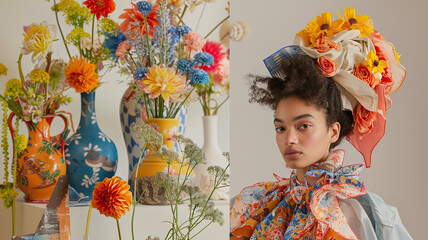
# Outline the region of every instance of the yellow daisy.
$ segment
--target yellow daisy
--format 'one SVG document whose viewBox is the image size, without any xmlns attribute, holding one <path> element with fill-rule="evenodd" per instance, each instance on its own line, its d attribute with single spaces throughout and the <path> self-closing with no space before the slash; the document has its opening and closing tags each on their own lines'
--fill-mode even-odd
<svg viewBox="0 0 428 240">
<path fill-rule="evenodd" d="M 389 66 L 385 60 L 379 60 L 379 58 L 376 54 L 375 50 L 373 50 L 368 53 L 366 62 L 364 64 L 369 70 L 371 72 L 374 74 L 379 73 L 384 73 L 385 71 L 384 69 Z"/>
<path fill-rule="evenodd" d="M 346 10 L 344 7 L 344 17 L 341 16 L 339 12 L 338 13 L 339 17 L 345 22 L 342 26 L 342 30 L 354 29 L 358 29 L 360 32 L 360 37 L 369 37 L 370 35 L 373 31 L 373 23 L 371 19 L 368 16 L 359 14 L 356 17 L 355 10 L 356 9 L 348 7 Z"/>
<path fill-rule="evenodd" d="M 313 46 L 317 38 L 322 35 L 329 37 L 341 31 L 342 31 L 342 26 L 344 22 L 342 19 L 338 19 L 332 22 L 332 13 L 330 12 L 323 13 L 315 19 L 308 23 L 307 26 L 300 32 L 296 34 L 306 41 L 308 45 Z"/>
<path fill-rule="evenodd" d="M 171 101 L 178 102 L 181 100 L 180 96 L 184 93 L 188 84 L 183 76 L 179 74 L 176 74 L 174 68 L 168 68 L 162 65 L 159 66 L 155 65 L 148 69 L 146 76 L 142 79 L 141 84 L 143 84 L 138 87 L 147 94 L 148 94 L 150 98 L 158 98 L 160 95 L 167 102 Z"/>
</svg>

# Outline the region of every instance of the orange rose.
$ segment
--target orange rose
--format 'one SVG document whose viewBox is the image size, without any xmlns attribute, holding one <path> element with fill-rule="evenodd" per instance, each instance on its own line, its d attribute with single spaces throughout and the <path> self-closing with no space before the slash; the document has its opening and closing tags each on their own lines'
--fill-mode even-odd
<svg viewBox="0 0 428 240">
<path fill-rule="evenodd" d="M 317 38 L 314 44 L 314 47 L 312 47 L 318 51 L 318 52 L 323 53 L 328 51 L 331 49 L 339 50 L 337 49 L 339 49 L 337 44 L 334 42 L 328 39 L 329 38 L 324 35 L 321 35 L 321 36 Z"/>
<path fill-rule="evenodd" d="M 366 109 L 360 104 L 358 104 L 353 113 L 355 125 L 354 130 L 358 135 L 362 137 L 371 131 L 373 128 L 377 113 L 375 112 L 370 111 Z"/>
<path fill-rule="evenodd" d="M 316 64 L 318 68 L 322 71 L 324 76 L 329 77 L 333 77 L 337 72 L 337 65 L 334 61 L 329 58 L 325 56 L 321 56 L 321 57 L 317 59 Z"/>
<path fill-rule="evenodd" d="M 361 64 L 357 66 L 352 73 L 354 75 L 358 78 L 364 81 L 369 84 L 370 87 L 374 89 L 379 82 L 377 78 L 369 71 L 367 67 Z"/>
</svg>

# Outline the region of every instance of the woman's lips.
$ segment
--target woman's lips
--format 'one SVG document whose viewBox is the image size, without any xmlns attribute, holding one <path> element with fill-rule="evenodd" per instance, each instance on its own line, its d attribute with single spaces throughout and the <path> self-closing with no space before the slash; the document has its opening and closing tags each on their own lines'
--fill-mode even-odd
<svg viewBox="0 0 428 240">
<path fill-rule="evenodd" d="M 299 158 L 302 153 L 303 152 L 295 151 L 286 151 L 285 156 L 288 159 L 295 159 Z"/>
</svg>

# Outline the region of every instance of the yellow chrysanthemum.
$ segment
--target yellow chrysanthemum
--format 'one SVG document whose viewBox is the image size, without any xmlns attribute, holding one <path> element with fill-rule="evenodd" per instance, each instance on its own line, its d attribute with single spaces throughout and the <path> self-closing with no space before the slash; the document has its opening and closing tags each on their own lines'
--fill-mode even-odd
<svg viewBox="0 0 428 240">
<path fill-rule="evenodd" d="M 360 32 L 360 37 L 368 37 L 373 31 L 373 23 L 371 19 L 368 16 L 359 14 L 356 17 L 355 10 L 356 9 L 348 7 L 346 10 L 344 7 L 344 17 L 341 16 L 339 12 L 338 13 L 339 17 L 344 21 L 344 23 L 342 27 L 343 30 L 354 29 L 358 29 Z"/>
<path fill-rule="evenodd" d="M 6 76 L 7 74 L 8 69 L 7 68 L 4 64 L 0 63 L 0 76 Z"/>
<path fill-rule="evenodd" d="M 81 43 L 80 42 L 81 38 L 86 37 L 90 39 L 91 37 L 92 36 L 88 33 L 84 32 L 83 28 L 77 27 L 76 27 L 66 36 L 67 40 L 77 46 Z"/>
<path fill-rule="evenodd" d="M 180 101 L 180 96 L 186 89 L 187 84 L 185 78 L 181 75 L 177 74 L 173 68 L 168 68 L 162 65 L 160 66 L 155 65 L 149 68 L 145 77 L 141 81 L 140 90 L 144 91 L 151 98 L 157 98 L 161 95 L 163 99 L 167 102 L 171 100 L 176 102 Z"/>
<path fill-rule="evenodd" d="M 4 92 L 4 96 L 5 98 L 16 99 L 18 96 L 23 94 L 22 84 L 21 81 L 15 78 L 11 78 L 6 84 L 6 87 Z"/>
<path fill-rule="evenodd" d="M 29 26 L 25 26 L 24 29 L 25 33 L 23 34 L 24 38 L 22 50 L 22 53 L 25 55 L 33 53 L 32 57 L 33 61 L 39 54 L 45 55 L 50 48 L 55 36 L 54 27 L 53 25 L 47 25 L 44 23 L 39 24 L 33 24 Z"/>
<path fill-rule="evenodd" d="M 17 152 L 21 152 L 26 149 L 27 145 L 27 137 L 23 134 L 20 135 L 15 137 L 15 141 L 14 139 L 15 144 L 15 148 Z"/>
<path fill-rule="evenodd" d="M 397 60 L 397 61 L 401 63 L 401 55 L 397 52 L 399 51 L 396 51 L 395 45 L 393 48 L 394 54 Z"/>
<path fill-rule="evenodd" d="M 379 60 L 379 58 L 376 54 L 376 52 L 377 51 L 373 50 L 368 53 L 366 62 L 364 64 L 369 70 L 371 72 L 374 74 L 379 73 L 384 73 L 385 71 L 384 69 L 389 66 L 385 60 Z"/>
<path fill-rule="evenodd" d="M 31 71 L 30 74 L 31 81 L 35 83 L 43 83 L 41 84 L 49 83 L 50 81 L 50 75 L 48 73 L 41 69 L 35 69 Z"/>
<path fill-rule="evenodd" d="M 342 26 L 344 22 L 341 18 L 334 21 L 332 21 L 332 13 L 330 12 L 323 13 L 315 19 L 312 19 L 303 30 L 296 34 L 299 36 L 311 47 L 319 36 L 322 35 L 329 37 L 341 31 L 342 31 Z"/>
</svg>

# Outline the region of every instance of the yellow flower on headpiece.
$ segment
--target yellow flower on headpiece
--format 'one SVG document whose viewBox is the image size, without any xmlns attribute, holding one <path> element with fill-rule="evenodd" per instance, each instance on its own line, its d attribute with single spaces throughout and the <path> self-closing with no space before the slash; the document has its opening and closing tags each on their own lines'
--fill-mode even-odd
<svg viewBox="0 0 428 240">
<path fill-rule="evenodd" d="M 21 81 L 15 78 L 11 78 L 6 84 L 6 87 L 4 92 L 4 96 L 5 98 L 16 99 L 18 96 L 23 94 L 23 91 Z"/>
<path fill-rule="evenodd" d="M 35 69 L 31 71 L 30 74 L 31 81 L 35 83 L 43 83 L 41 84 L 49 83 L 50 79 L 50 75 L 48 73 L 41 69 Z"/>
<path fill-rule="evenodd" d="M 44 23 L 40 24 L 34 24 L 24 27 L 25 34 L 23 34 L 24 38 L 22 50 L 22 54 L 26 55 L 32 53 L 33 53 L 32 58 L 34 61 L 40 54 L 44 55 L 48 52 L 55 37 L 54 25 L 47 25 Z M 42 57 L 44 56 L 39 56 Z"/>
<path fill-rule="evenodd" d="M 155 65 L 149 68 L 146 75 L 139 84 L 139 88 L 147 94 L 149 94 L 149 98 L 157 98 L 161 95 L 166 102 L 171 101 L 177 102 L 181 101 L 180 96 L 186 90 L 187 84 L 185 79 L 182 75 L 176 74 L 174 68 L 168 68 L 162 65 L 160 66 Z"/>
<path fill-rule="evenodd" d="M 370 35 L 373 31 L 373 23 L 371 19 L 368 16 L 359 14 L 356 17 L 355 10 L 356 9 L 348 7 L 346 10 L 344 7 L 344 17 L 341 16 L 339 12 L 338 11 L 339 18 L 343 19 L 344 23 L 342 27 L 342 30 L 354 29 L 358 29 L 360 32 L 360 37 L 369 37 Z"/>
<path fill-rule="evenodd" d="M 7 74 L 8 69 L 7 68 L 4 64 L 0 63 L 0 76 L 6 76 Z"/>
<path fill-rule="evenodd" d="M 376 54 L 376 52 L 377 51 L 373 50 L 368 53 L 366 62 L 364 64 L 369 70 L 371 72 L 374 74 L 379 73 L 384 73 L 385 71 L 384 69 L 389 66 L 385 60 L 379 60 L 379 58 Z"/>
<path fill-rule="evenodd" d="M 329 37 L 341 31 L 342 31 L 342 26 L 344 22 L 342 19 L 338 19 L 332 22 L 332 13 L 330 12 L 323 13 L 315 19 L 312 19 L 303 30 L 296 34 L 299 36 L 311 47 L 312 47 L 316 40 L 321 35 L 325 35 L 323 36 Z"/>
</svg>

